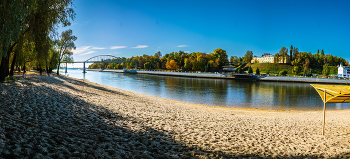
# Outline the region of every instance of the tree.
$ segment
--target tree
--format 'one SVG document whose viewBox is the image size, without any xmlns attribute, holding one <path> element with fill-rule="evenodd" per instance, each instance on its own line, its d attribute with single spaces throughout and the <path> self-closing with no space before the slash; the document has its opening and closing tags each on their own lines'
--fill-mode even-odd
<svg viewBox="0 0 350 159">
<path fill-rule="evenodd" d="M 184 70 L 186 71 L 190 70 L 191 66 L 190 65 L 189 59 L 187 58 L 185 58 L 184 63 Z"/>
<path fill-rule="evenodd" d="M 291 44 L 290 51 L 289 49 L 290 53 L 289 57 L 290 55 L 290 61 L 293 61 L 293 53 L 292 55 L 293 50 L 293 46 Z"/>
<path fill-rule="evenodd" d="M 56 34 L 55 30 L 58 24 L 62 24 L 64 27 L 70 25 L 69 19 L 74 19 L 75 15 L 74 10 L 70 7 L 74 6 L 72 0 L 13 0 L 9 1 L 5 0 L 6 1 L 0 1 L 0 56 L 1 61 L 0 72 L 0 81 L 3 81 L 9 73 L 9 57 L 12 52 L 13 57 L 17 57 L 17 53 L 12 51 L 20 41 L 25 40 L 35 45 L 35 52 L 31 57 L 36 57 L 35 61 L 31 62 L 41 65 L 48 65 L 44 62 L 48 57 L 50 38 L 51 37 Z M 16 58 L 13 58 L 13 65 Z M 29 58 L 29 56 L 21 56 L 25 57 Z M 23 63 L 25 67 L 25 62 Z"/>
<path fill-rule="evenodd" d="M 63 59 L 68 57 L 74 54 L 73 53 L 71 50 L 74 49 L 75 51 L 76 47 L 73 41 L 77 40 L 77 36 L 76 38 L 73 34 L 72 36 L 72 31 L 70 28 L 69 30 L 63 31 L 61 35 L 59 40 L 57 41 L 57 45 L 59 52 L 59 61 L 58 65 L 60 66 L 61 63 Z M 59 75 L 59 66 L 57 70 L 57 75 Z"/>
<path fill-rule="evenodd" d="M 330 72 L 330 70 L 328 66 L 328 64 L 324 64 L 323 67 L 322 73 L 324 76 L 328 76 Z"/>
<path fill-rule="evenodd" d="M 294 47 L 293 50 L 293 59 L 296 59 L 299 53 L 299 49 L 296 47 Z"/>
<path fill-rule="evenodd" d="M 239 67 L 237 70 L 238 73 L 242 73 L 242 69 Z"/>
<path fill-rule="evenodd" d="M 286 60 L 287 62 L 288 50 L 286 47 L 282 47 L 279 52 L 279 54 L 282 58 L 283 63 L 285 63 Z"/>
<path fill-rule="evenodd" d="M 249 63 L 250 63 L 253 58 L 253 54 L 251 50 L 250 52 L 249 49 L 244 56 L 243 61 Z"/>
<path fill-rule="evenodd" d="M 249 66 L 248 70 L 248 74 L 254 73 L 253 72 L 253 70 L 251 66 Z"/>
<path fill-rule="evenodd" d="M 225 64 L 228 60 L 227 59 L 228 56 L 227 55 L 226 50 L 224 50 L 220 48 L 216 49 L 215 48 L 213 55 L 214 53 L 214 57 L 217 59 L 219 59 L 219 67 L 225 65 Z"/>
<path fill-rule="evenodd" d="M 162 56 L 162 54 L 159 50 L 156 54 L 155 52 L 155 56 L 157 56 L 159 58 L 163 57 Z"/>
<path fill-rule="evenodd" d="M 174 61 L 176 60 L 171 60 L 166 63 L 166 68 L 171 70 L 175 70 L 179 68 L 178 64 L 176 64 L 178 63 Z"/>
<path fill-rule="evenodd" d="M 280 62 L 280 56 L 277 52 L 274 57 L 274 63 L 276 63 L 276 64 Z"/>
<path fill-rule="evenodd" d="M 319 64 L 321 65 L 325 64 L 325 56 L 324 51 L 322 48 L 321 53 L 319 60 Z"/>
<path fill-rule="evenodd" d="M 231 62 L 238 62 L 238 57 L 236 56 L 231 56 L 230 61 Z"/>
<path fill-rule="evenodd" d="M 301 71 L 300 63 L 300 59 L 297 58 L 292 61 L 292 65 L 294 66 L 292 72 L 296 75 L 298 75 Z"/>
<path fill-rule="evenodd" d="M 258 66 L 256 70 L 256 75 L 260 75 L 260 72 Z"/>
<path fill-rule="evenodd" d="M 150 69 L 151 67 L 151 63 L 150 62 L 146 62 L 144 65 L 145 70 L 146 69 Z"/>
</svg>

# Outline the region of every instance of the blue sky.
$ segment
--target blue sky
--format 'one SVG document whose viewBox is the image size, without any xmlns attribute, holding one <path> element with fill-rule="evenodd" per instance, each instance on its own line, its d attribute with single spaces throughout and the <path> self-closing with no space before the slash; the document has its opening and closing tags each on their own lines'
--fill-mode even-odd
<svg viewBox="0 0 350 159">
<path fill-rule="evenodd" d="M 120 57 L 128 57 L 146 54 L 153 55 L 160 50 L 163 55 L 181 50 L 191 52 L 203 52 L 210 53 L 217 48 L 221 48 L 227 51 L 228 56 L 243 56 L 247 50 L 252 50 L 254 55 L 260 56 L 264 53 L 277 53 L 283 45 L 288 48 L 292 45 L 296 47 L 301 51 L 316 53 L 318 49 L 324 49 L 325 53 L 344 58 L 350 60 L 349 48 L 350 36 L 350 1 L 327 1 L 295 0 L 291 1 L 283 0 L 244 0 L 240 1 L 228 0 L 223 1 L 219 0 L 212 1 L 176 0 L 145 1 L 125 0 L 75 0 L 75 6 L 76 18 L 69 27 L 59 28 L 59 32 L 69 29 L 73 29 L 73 34 L 79 38 L 75 41 L 76 49 L 73 56 L 75 61 L 83 61 L 93 56 L 107 54 Z"/>
</svg>

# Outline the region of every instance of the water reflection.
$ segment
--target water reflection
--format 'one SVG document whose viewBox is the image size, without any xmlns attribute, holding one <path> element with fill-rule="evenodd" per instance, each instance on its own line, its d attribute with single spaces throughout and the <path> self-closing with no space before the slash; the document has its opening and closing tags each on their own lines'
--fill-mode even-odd
<svg viewBox="0 0 350 159">
<path fill-rule="evenodd" d="M 83 78 L 88 80 L 94 82 L 114 87 L 125 90 L 153 96 L 174 100 L 193 103 L 217 106 L 256 108 L 286 110 L 323 110 L 323 103 L 317 92 L 308 83 L 294 83 L 272 82 L 259 82 L 241 81 L 214 79 L 190 78 L 164 76 L 133 74 L 114 73 L 104 72 L 98 72 L 90 71 L 85 74 L 81 73 L 82 70 L 70 69 L 68 71 L 69 76 L 74 77 L 79 79 Z M 335 104 L 331 103 L 327 105 L 327 109 L 350 109 L 349 104 Z"/>
</svg>

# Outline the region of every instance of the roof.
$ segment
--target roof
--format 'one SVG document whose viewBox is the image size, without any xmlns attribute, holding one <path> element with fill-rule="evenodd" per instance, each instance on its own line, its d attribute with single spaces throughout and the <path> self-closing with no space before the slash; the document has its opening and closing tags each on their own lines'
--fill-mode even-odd
<svg viewBox="0 0 350 159">
<path fill-rule="evenodd" d="M 325 85 L 315 84 L 311 84 L 311 86 L 313 86 L 322 98 L 323 102 L 328 103 L 350 103 L 350 86 L 338 85 Z M 326 100 L 325 102 L 324 95 L 325 97 L 324 93 L 326 90 Z"/>
</svg>

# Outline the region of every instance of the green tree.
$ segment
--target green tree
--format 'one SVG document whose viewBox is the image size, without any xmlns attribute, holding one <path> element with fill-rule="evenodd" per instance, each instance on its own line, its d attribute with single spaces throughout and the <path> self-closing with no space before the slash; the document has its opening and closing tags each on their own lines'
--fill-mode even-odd
<svg viewBox="0 0 350 159">
<path fill-rule="evenodd" d="M 330 70 L 328 66 L 328 64 L 324 64 L 323 67 L 322 73 L 324 76 L 328 76 L 330 72 Z"/>
<path fill-rule="evenodd" d="M 274 57 L 274 62 L 275 64 L 279 63 L 281 58 L 279 54 L 280 53 L 276 53 Z"/>
<path fill-rule="evenodd" d="M 190 70 L 191 66 L 190 65 L 189 59 L 187 58 L 185 58 L 184 63 L 184 70 L 186 71 Z"/>
<path fill-rule="evenodd" d="M 282 57 L 282 61 L 284 64 L 287 59 L 288 53 L 288 49 L 286 47 L 282 47 L 279 52 L 280 57 Z"/>
<path fill-rule="evenodd" d="M 292 62 L 293 67 L 294 65 L 292 72 L 296 75 L 298 75 L 301 71 L 302 68 L 300 66 L 300 59 L 296 58 L 298 59 L 294 59 Z"/>
<path fill-rule="evenodd" d="M 37 57 L 30 63 L 37 63 L 41 68 L 41 65 L 48 65 L 44 62 L 49 58 L 48 54 L 50 47 L 50 43 L 52 35 L 55 35 L 55 30 L 58 24 L 62 24 L 63 27 L 70 25 L 69 20 L 75 18 L 74 10 L 71 8 L 73 4 L 72 0 L 10 0 L 12 1 L 6 0 L 4 1 L 0 1 L 0 36 L 1 34 L 0 43 L 0 56 L 1 60 L 0 73 L 0 81 L 4 80 L 9 73 L 9 58 L 12 51 L 14 56 L 17 57 L 16 52 L 13 52 L 13 50 L 18 43 L 22 40 L 33 42 L 35 47 L 34 55 L 21 57 Z"/>
<path fill-rule="evenodd" d="M 248 69 L 248 74 L 252 74 L 253 72 L 253 70 L 251 66 L 249 66 Z"/>
<path fill-rule="evenodd" d="M 220 67 L 224 65 L 226 65 L 224 64 L 228 61 L 227 58 L 228 57 L 226 52 L 227 51 L 220 48 L 216 49 L 215 49 L 213 54 L 214 54 L 215 59 L 219 59 L 219 64 L 218 64 L 219 66 L 217 67 Z"/>
<path fill-rule="evenodd" d="M 73 54 L 72 50 L 74 49 L 75 51 L 76 47 L 73 41 L 77 40 L 77 36 L 76 38 L 73 34 L 72 36 L 72 31 L 70 28 L 69 30 L 63 31 L 61 35 L 60 34 L 60 38 L 57 42 L 57 48 L 59 51 L 59 61 L 58 65 L 60 66 L 61 63 L 63 59 L 68 57 L 72 55 L 74 55 Z M 59 68 L 58 66 L 57 75 L 59 75 Z"/>
<path fill-rule="evenodd" d="M 256 70 L 256 75 L 260 75 L 260 72 L 258 66 Z"/>
<path fill-rule="evenodd" d="M 242 69 L 239 67 L 237 70 L 238 73 L 242 73 Z"/>
<path fill-rule="evenodd" d="M 144 65 L 144 68 L 147 69 L 151 69 L 151 63 L 150 62 L 146 62 Z"/>
<path fill-rule="evenodd" d="M 159 50 L 156 54 L 155 52 L 155 56 L 157 56 L 159 58 L 163 57 L 162 56 L 162 54 Z"/>
<path fill-rule="evenodd" d="M 319 60 L 319 64 L 321 65 L 325 64 L 325 54 L 323 49 L 322 48 Z"/>
<path fill-rule="evenodd" d="M 291 44 L 290 51 L 289 49 L 290 53 L 289 57 L 290 55 L 290 61 L 293 61 L 293 53 L 292 55 L 293 51 L 293 46 Z"/>
<path fill-rule="evenodd" d="M 253 58 L 253 54 L 251 50 L 250 52 L 249 49 L 244 56 L 243 61 L 249 63 L 250 63 Z"/>
</svg>

